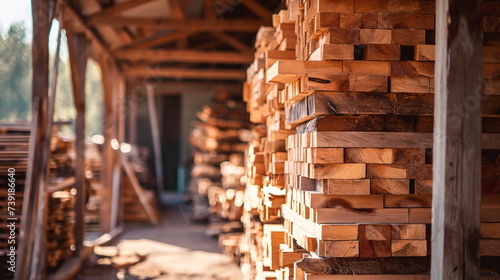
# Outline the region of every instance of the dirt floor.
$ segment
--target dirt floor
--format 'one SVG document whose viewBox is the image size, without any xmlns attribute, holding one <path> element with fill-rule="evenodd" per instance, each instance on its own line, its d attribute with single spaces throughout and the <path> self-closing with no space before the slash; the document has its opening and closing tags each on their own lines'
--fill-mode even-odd
<svg viewBox="0 0 500 280">
<path fill-rule="evenodd" d="M 83 270 L 75 279 L 80 280 L 150 280 L 154 279 L 163 280 L 208 280 L 212 279 L 229 280 L 238 280 L 243 278 L 239 267 L 228 258 L 220 253 L 216 239 L 209 237 L 205 234 L 206 225 L 198 224 L 188 224 L 183 218 L 178 207 L 173 205 L 164 207 L 161 225 L 155 228 L 149 225 L 128 225 L 125 233 L 112 246 L 96 247 Z"/>
</svg>

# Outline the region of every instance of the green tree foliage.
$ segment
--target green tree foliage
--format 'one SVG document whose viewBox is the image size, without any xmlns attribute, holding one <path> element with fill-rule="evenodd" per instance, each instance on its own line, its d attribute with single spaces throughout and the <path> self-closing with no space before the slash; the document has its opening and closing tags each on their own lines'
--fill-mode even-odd
<svg viewBox="0 0 500 280">
<path fill-rule="evenodd" d="M 31 107 L 31 43 L 27 42 L 25 25 L 21 24 L 13 24 L 5 35 L 0 34 L 0 123 L 11 123 L 30 120 Z M 101 74 L 98 64 L 89 59 L 87 67 L 86 78 L 86 135 L 102 134 L 102 89 Z M 57 88 L 54 117 L 54 121 L 73 121 L 76 116 L 73 98 L 71 76 L 71 70 L 68 55 L 66 41 L 62 40 Z M 72 134 L 74 127 L 63 127 L 63 132 Z M 52 54 L 48 65 L 52 68 L 54 58 Z"/>
<path fill-rule="evenodd" d="M 12 25 L 5 35 L 0 34 L 0 96 L 1 100 L 0 105 L 0 122 L 5 122 L 26 121 L 30 119 L 31 96 L 31 44 L 27 43 L 25 26 L 21 23 L 17 23 Z"/>
</svg>

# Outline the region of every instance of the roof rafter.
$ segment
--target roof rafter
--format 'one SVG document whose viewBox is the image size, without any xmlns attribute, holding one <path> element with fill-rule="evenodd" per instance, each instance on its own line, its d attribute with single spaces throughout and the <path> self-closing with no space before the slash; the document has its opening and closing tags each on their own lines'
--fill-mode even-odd
<svg viewBox="0 0 500 280">
<path fill-rule="evenodd" d="M 232 69 L 228 70 L 224 69 L 198 69 L 176 68 L 140 68 L 134 67 L 123 70 L 127 77 L 154 78 L 172 78 L 195 79 L 223 80 L 244 80 L 246 77 L 246 72 L 243 70 L 238 70 Z"/>
<path fill-rule="evenodd" d="M 251 32 L 256 32 L 264 22 L 262 20 L 250 19 L 225 19 L 224 21 L 211 19 L 192 19 L 194 18 L 176 19 L 150 18 L 136 17 L 112 17 L 90 16 L 86 22 L 90 25 L 100 25 L 123 26 L 135 26 L 155 28 L 169 28 L 187 31 L 202 31 L 206 30 L 213 31 L 228 31 Z"/>
<path fill-rule="evenodd" d="M 153 1 L 155 0 L 131 0 L 129 1 L 123 2 L 119 4 L 117 4 L 93 14 L 90 16 L 105 17 L 115 16 L 122 12 Z"/>
<path fill-rule="evenodd" d="M 152 36 L 135 41 L 128 45 L 122 47 L 121 49 L 138 49 L 152 47 L 163 44 L 186 38 L 195 33 L 197 33 L 193 31 L 183 31 L 179 32 L 170 33 L 165 35 L 158 35 L 156 34 Z"/>
<path fill-rule="evenodd" d="M 250 63 L 253 59 L 253 54 L 250 52 L 243 53 L 239 52 L 213 51 L 182 50 L 150 49 L 148 50 L 118 50 L 114 53 L 116 58 L 119 59 L 133 61 L 145 61 L 164 62 L 171 61 L 201 63 L 216 63 L 239 64 L 243 64 Z"/>
</svg>

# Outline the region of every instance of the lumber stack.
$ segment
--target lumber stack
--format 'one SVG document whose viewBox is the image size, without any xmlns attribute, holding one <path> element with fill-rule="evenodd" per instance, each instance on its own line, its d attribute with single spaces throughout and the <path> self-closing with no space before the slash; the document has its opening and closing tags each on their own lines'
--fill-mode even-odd
<svg viewBox="0 0 500 280">
<path fill-rule="evenodd" d="M 252 65 L 248 72 L 248 81 L 244 87 L 252 121 L 266 123 L 267 135 L 277 126 L 275 114 L 271 119 L 265 113 L 270 111 L 266 104 L 284 109 L 284 125 L 278 127 L 295 133 L 286 137 L 287 154 L 264 163 L 270 166 L 284 159 L 286 199 L 280 214 L 284 219 L 284 225 L 263 225 L 261 235 L 265 266 L 275 271 L 274 276 L 257 277 L 283 279 L 346 279 L 332 274 L 366 274 L 348 279 L 385 279 L 384 266 L 391 267 L 394 279 L 428 279 L 429 266 L 405 270 L 403 263 L 412 258 L 424 264 L 429 260 L 431 233 L 433 121 L 434 85 L 434 1 L 396 1 L 344 0 L 338 1 L 304 0 L 287 2 L 288 15 L 295 23 L 297 59 L 279 58 L 268 64 L 261 62 L 264 71 Z M 482 172 L 483 192 L 481 222 L 481 255 L 498 256 L 500 245 L 497 235 L 492 235 L 493 229 L 498 227 L 500 211 L 499 145 L 487 140 L 500 132 L 500 100 L 495 87 L 498 44 L 492 39 L 486 39 L 484 53 L 485 84 L 483 105 L 483 149 Z M 493 24 L 498 18 L 493 13 L 485 15 L 485 39 L 494 37 L 498 25 Z M 349 270 L 348 262 L 366 264 L 371 260 L 379 270 Z M 490 12 L 497 4 L 485 3 Z M 335 263 L 332 259 L 347 260 Z"/>
<path fill-rule="evenodd" d="M 295 49 L 297 38 L 295 32 L 295 24 L 288 10 L 284 10 L 273 16 L 273 27 L 262 27 L 257 33 L 255 59 L 247 71 L 247 80 L 244 86 L 244 99 L 247 103 L 247 109 L 250 114 L 250 120 L 256 125 L 253 130 L 254 138 L 249 144 L 247 155 L 247 182 L 244 220 L 245 232 L 245 238 L 244 263 L 244 270 L 249 279 L 264 279 L 273 278 L 278 268 L 272 264 L 273 257 L 279 256 L 274 248 L 279 248 L 279 243 L 274 237 L 274 231 L 282 232 L 281 206 L 285 201 L 285 174 L 284 166 L 286 158 L 286 137 L 294 132 L 286 127 L 285 118 L 284 101 L 278 94 L 283 90 L 281 85 L 266 82 L 265 77 L 270 66 L 277 61 L 283 59 L 295 59 Z"/>
<path fill-rule="evenodd" d="M 57 191 L 50 194 L 49 201 L 49 213 L 47 227 L 47 256 L 46 254 L 47 267 L 50 269 L 56 268 L 61 262 L 71 257 L 76 248 L 75 245 L 74 232 L 75 228 L 74 213 L 76 193 L 70 190 L 74 187 L 74 181 L 72 184 L 68 184 L 65 190 Z"/>
<path fill-rule="evenodd" d="M 0 125 L 0 261 L 0 269 L 6 273 L 0 275 L 0 279 L 12 279 L 13 274 L 9 274 L 7 269 L 10 267 L 7 262 L 10 257 L 6 255 L 11 251 L 9 249 L 12 244 L 8 243 L 10 232 L 9 228 L 7 227 L 10 222 L 7 218 L 17 218 L 15 234 L 16 238 L 16 247 L 19 248 L 19 231 L 21 223 L 22 205 L 27 167 L 29 144 L 29 126 L 5 125 Z M 15 173 L 12 174 L 15 181 L 15 207 L 14 216 L 9 215 L 8 202 L 9 193 L 8 190 L 9 179 L 13 180 L 8 171 L 11 168 L 15 168 Z"/>
<path fill-rule="evenodd" d="M 248 116 L 244 110 L 244 103 L 234 99 L 226 92 L 220 92 L 216 94 L 212 103 L 203 107 L 197 114 L 199 121 L 193 122 L 193 129 L 189 138 L 194 151 L 194 163 L 191 175 L 190 191 L 193 201 L 193 207 L 192 220 L 204 220 L 209 219 L 213 222 L 206 234 L 216 236 L 222 233 L 227 233 L 226 228 L 234 229 L 234 223 L 227 224 L 232 226 L 228 227 L 223 224 L 227 222 L 236 221 L 241 229 L 240 218 L 243 210 L 244 173 L 245 175 L 243 155 L 246 145 L 243 141 L 248 132 Z M 233 244 L 229 241 L 225 243 L 221 241 L 221 244 Z"/>
</svg>

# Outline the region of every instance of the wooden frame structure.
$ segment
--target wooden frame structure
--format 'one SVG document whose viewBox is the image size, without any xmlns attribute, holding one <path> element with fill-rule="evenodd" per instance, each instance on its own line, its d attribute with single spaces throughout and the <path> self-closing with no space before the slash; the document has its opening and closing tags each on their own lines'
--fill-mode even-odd
<svg viewBox="0 0 500 280">
<path fill-rule="evenodd" d="M 115 170 L 121 169 L 119 155 L 111 146 L 112 141 L 124 142 L 125 126 L 124 98 L 126 90 L 126 79 L 162 82 L 164 78 L 238 81 L 244 79 L 245 71 L 227 65 L 244 65 L 252 60 L 251 46 L 244 40 L 244 34 L 254 32 L 262 25 L 271 23 L 271 13 L 269 8 L 255 0 L 246 0 L 241 3 L 254 15 L 248 18 L 219 20 L 213 10 L 206 8 L 201 18 L 188 18 L 178 0 L 168 0 L 171 18 L 149 18 L 138 16 L 123 16 L 127 11 L 156 2 L 152 0 L 131 0 L 103 8 L 98 1 L 32 0 L 33 17 L 37 19 L 33 27 L 33 111 L 29 166 L 21 236 L 23 241 L 19 253 L 19 267 L 28 268 L 17 273 L 16 279 L 44 279 L 43 255 L 45 239 L 43 229 L 46 196 L 48 151 L 51 134 L 48 130 L 51 120 L 49 114 L 48 34 L 57 6 L 65 10 L 64 17 L 60 19 L 68 32 L 74 98 L 77 111 L 76 127 L 77 167 L 76 171 L 77 201 L 77 233 L 76 238 L 78 253 L 84 252 L 83 194 L 85 190 L 83 185 L 85 93 L 85 65 L 89 54 L 101 65 L 104 87 L 104 142 L 102 181 L 105 190 L 101 213 L 103 233 L 115 232 L 117 228 L 116 215 L 111 215 L 119 183 Z M 482 1 L 466 0 L 437 0 L 436 39 L 436 77 L 434 153 L 434 174 L 432 279 L 479 279 L 480 149 L 481 115 L 482 47 Z M 216 43 L 190 45 L 189 39 L 200 35 L 202 31 Z M 469 108 L 466 117 L 452 115 L 454 106 Z M 233 50 L 219 48 L 221 44 L 228 46 Z M 460 124 L 450 125 L 458 119 Z M 472 102 L 478 106 L 469 106 Z"/>
</svg>

